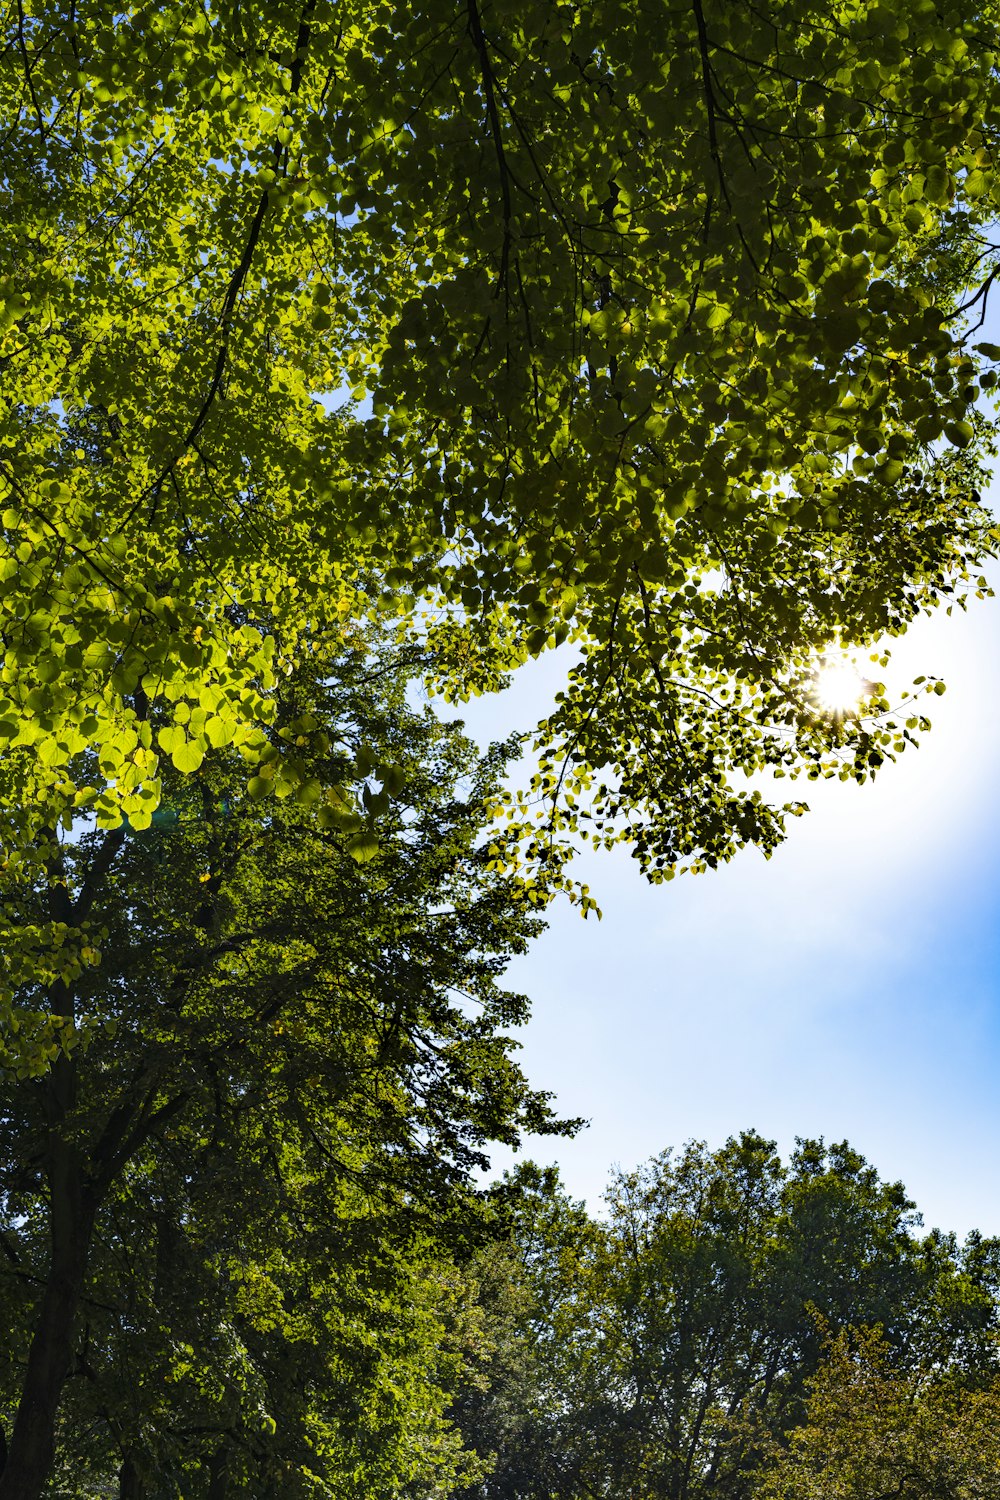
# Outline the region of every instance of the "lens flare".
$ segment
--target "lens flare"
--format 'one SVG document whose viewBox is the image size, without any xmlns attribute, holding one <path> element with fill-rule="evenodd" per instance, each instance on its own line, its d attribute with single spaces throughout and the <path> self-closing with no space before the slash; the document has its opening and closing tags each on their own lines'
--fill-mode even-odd
<svg viewBox="0 0 1000 1500">
<path fill-rule="evenodd" d="M 854 711 L 869 686 L 852 663 L 845 660 L 829 662 L 819 667 L 815 674 L 813 690 L 816 699 L 823 710 L 829 714 L 842 715 Z"/>
</svg>

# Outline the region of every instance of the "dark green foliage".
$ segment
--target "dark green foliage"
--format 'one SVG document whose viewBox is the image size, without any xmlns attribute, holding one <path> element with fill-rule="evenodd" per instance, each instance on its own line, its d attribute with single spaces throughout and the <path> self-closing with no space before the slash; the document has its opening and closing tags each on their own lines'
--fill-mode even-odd
<svg viewBox="0 0 1000 1500">
<path fill-rule="evenodd" d="M 405 705 L 406 676 L 366 644 L 325 660 L 324 685 L 288 711 L 312 736 L 314 765 L 334 781 L 390 765 L 396 795 L 377 810 L 378 848 L 359 862 L 351 815 L 324 829 L 301 800 L 247 796 L 233 755 L 215 751 L 195 776 L 168 779 L 164 803 L 176 816 L 158 830 L 85 831 L 62 842 L 49 889 L 24 892 L 25 913 L 92 895 L 88 919 L 104 931 L 103 957 L 66 986 L 81 1040 L 40 1079 L 3 1077 L 0 1182 L 6 1253 L 0 1280 L 11 1340 L 1 1396 L 8 1413 L 20 1410 L 0 1494 L 34 1495 L 39 1459 L 29 1431 L 33 1373 L 57 1401 L 60 1360 L 35 1368 L 60 1331 L 66 1390 L 56 1464 L 100 1477 L 128 1464 L 159 1494 L 218 1497 L 225 1472 L 235 1494 L 390 1496 L 408 1485 L 445 1485 L 464 1465 L 443 1411 L 476 1333 L 455 1254 L 481 1231 L 470 1176 L 491 1140 L 516 1141 L 521 1130 L 559 1128 L 512 1061 L 506 1029 L 526 1018 L 525 1000 L 501 988 L 502 969 L 539 926 L 509 876 L 494 869 L 481 824 L 504 760 L 499 749 L 478 765 L 460 733 Z M 43 1307 L 60 1283 L 62 1329 L 45 1329 Z M 335 724 L 345 743 L 319 736 L 319 723 Z M 369 777 L 363 798 L 377 805 L 377 781 Z M 18 997 L 27 1012 L 36 1002 L 29 988 Z"/>
<path fill-rule="evenodd" d="M 974 1237 L 963 1247 L 937 1234 L 922 1238 L 902 1185 L 886 1183 L 851 1148 L 804 1141 L 784 1166 L 770 1143 L 750 1132 L 713 1153 L 697 1143 L 613 1180 L 604 1221 L 592 1222 L 560 1193 L 554 1177 L 527 1168 L 509 1181 L 504 1194 L 511 1216 L 511 1241 L 484 1263 L 483 1289 L 496 1326 L 491 1390 L 468 1398 L 457 1408 L 464 1429 L 481 1453 L 498 1455 L 493 1472 L 464 1493 L 490 1500 L 582 1500 L 629 1495 L 634 1500 L 743 1500 L 752 1493 L 764 1433 L 779 1439 L 802 1421 L 805 1385 L 819 1365 L 825 1330 L 863 1324 L 881 1325 L 895 1361 L 904 1369 L 938 1365 L 979 1372 L 996 1368 L 1000 1246 Z"/>
<path fill-rule="evenodd" d="M 962 1500 L 971 1495 L 987 1500 L 1000 1496 L 1000 1381 L 994 1367 L 985 1378 L 970 1379 L 967 1372 L 934 1363 L 904 1366 L 876 1329 L 827 1339 L 823 1362 L 810 1381 L 805 1419 L 786 1443 L 760 1442 L 764 1461 L 756 1491 L 761 1500 L 872 1500 L 883 1494 L 901 1500 Z"/>
</svg>

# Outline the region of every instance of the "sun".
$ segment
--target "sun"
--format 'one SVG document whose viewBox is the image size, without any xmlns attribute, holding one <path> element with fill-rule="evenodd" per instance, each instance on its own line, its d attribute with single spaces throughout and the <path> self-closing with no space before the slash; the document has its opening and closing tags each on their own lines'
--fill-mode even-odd
<svg viewBox="0 0 1000 1500">
<path fill-rule="evenodd" d="M 843 659 L 824 662 L 815 672 L 813 682 L 813 693 L 821 708 L 828 714 L 843 716 L 856 710 L 860 700 L 869 686 L 851 661 Z"/>
</svg>

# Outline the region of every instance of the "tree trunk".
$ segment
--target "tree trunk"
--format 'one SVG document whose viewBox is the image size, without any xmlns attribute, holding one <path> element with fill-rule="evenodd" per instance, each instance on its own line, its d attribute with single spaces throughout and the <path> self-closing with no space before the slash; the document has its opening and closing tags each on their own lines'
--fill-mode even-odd
<svg viewBox="0 0 1000 1500">
<path fill-rule="evenodd" d="M 55 1453 L 56 1421 L 63 1387 L 71 1366 L 76 1316 L 85 1282 L 99 1195 L 96 1182 L 85 1174 L 83 1155 L 73 1138 L 78 1089 L 76 1053 L 59 1054 L 40 1085 L 49 1130 L 44 1155 L 49 1194 L 50 1261 L 44 1292 L 37 1307 L 19 1404 L 0 1473 L 0 1500 L 39 1500 L 52 1469 Z M 51 919 L 71 927 L 88 917 L 96 897 L 124 839 L 124 829 L 110 831 L 92 860 L 77 899 L 72 901 L 55 830 L 45 829 L 42 834 L 56 850 L 45 866 L 49 879 L 48 906 Z M 72 1022 L 76 1013 L 72 984 L 60 977 L 49 988 L 47 1010 Z"/>
<path fill-rule="evenodd" d="M 78 1151 L 61 1135 L 60 1128 L 75 1100 L 75 1067 L 70 1058 L 62 1057 L 55 1063 L 45 1084 L 53 1127 L 46 1155 L 50 1193 L 50 1260 L 45 1289 L 37 1309 L 21 1396 L 0 1481 L 0 1500 L 36 1500 L 42 1493 L 54 1461 L 56 1420 L 62 1389 L 71 1364 L 76 1313 L 84 1285 L 96 1206 L 84 1180 Z"/>
<path fill-rule="evenodd" d="M 126 1450 L 119 1472 L 119 1489 L 118 1500 L 144 1500 L 148 1492 L 146 1468 L 134 1450 Z"/>
<path fill-rule="evenodd" d="M 0 1500 L 35 1500 L 42 1492 L 53 1463 L 56 1417 L 62 1390 L 70 1366 L 73 1343 L 73 1329 L 85 1273 L 89 1232 L 77 1232 L 53 1256 L 30 1347 L 21 1397 L 0 1482 Z"/>
<path fill-rule="evenodd" d="M 210 1477 L 208 1493 L 208 1500 L 225 1500 L 228 1491 L 229 1469 L 229 1449 L 228 1444 L 224 1439 L 210 1460 L 209 1471 Z"/>
</svg>

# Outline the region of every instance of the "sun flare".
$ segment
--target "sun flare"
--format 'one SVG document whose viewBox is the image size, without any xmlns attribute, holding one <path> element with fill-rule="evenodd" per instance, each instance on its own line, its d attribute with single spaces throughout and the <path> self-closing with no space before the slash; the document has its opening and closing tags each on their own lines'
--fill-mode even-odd
<svg viewBox="0 0 1000 1500">
<path fill-rule="evenodd" d="M 814 676 L 814 695 L 822 708 L 826 713 L 842 715 L 854 711 L 866 690 L 867 684 L 853 664 L 846 660 L 828 662 L 819 668 Z"/>
</svg>

